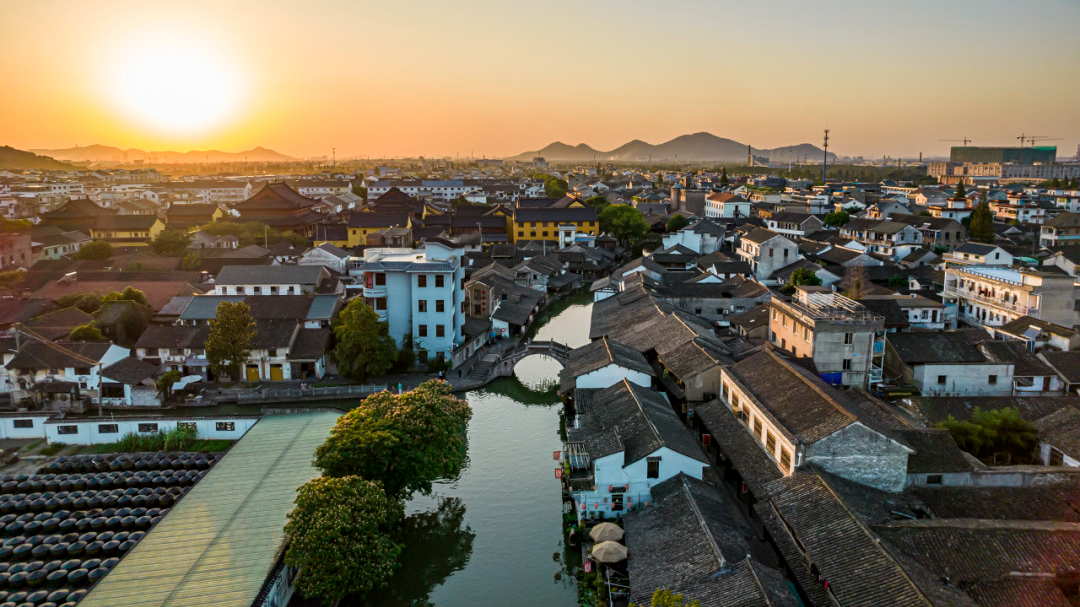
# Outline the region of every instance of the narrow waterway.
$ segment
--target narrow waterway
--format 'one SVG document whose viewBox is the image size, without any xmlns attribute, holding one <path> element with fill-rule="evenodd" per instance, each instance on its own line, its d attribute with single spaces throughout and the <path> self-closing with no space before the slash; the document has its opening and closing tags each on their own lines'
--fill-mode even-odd
<svg viewBox="0 0 1080 607">
<path fill-rule="evenodd" d="M 569 564 L 561 530 L 562 510 L 560 487 L 554 476 L 553 452 L 561 449 L 559 431 L 562 409 L 554 391 L 537 392 L 529 387 L 550 385 L 557 380 L 559 364 L 548 357 L 536 355 L 520 361 L 514 378 L 503 378 L 482 389 L 465 393 L 474 414 L 469 426 L 469 460 L 460 478 L 437 483 L 431 496 L 417 496 L 406 505 L 408 518 L 402 537 L 405 544 L 401 568 L 387 588 L 364 600 L 346 601 L 342 605 L 410 606 L 415 605 L 478 606 L 535 605 L 555 607 L 577 605 L 576 581 L 567 571 L 579 566 L 571 553 Z M 591 302 L 586 293 L 565 301 L 537 331 L 535 339 L 553 339 L 574 347 L 587 343 Z"/>
</svg>

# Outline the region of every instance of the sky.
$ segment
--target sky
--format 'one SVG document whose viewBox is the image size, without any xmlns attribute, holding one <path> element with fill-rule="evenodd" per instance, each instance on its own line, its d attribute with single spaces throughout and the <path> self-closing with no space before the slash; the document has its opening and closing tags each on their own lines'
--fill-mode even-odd
<svg viewBox="0 0 1080 607">
<path fill-rule="evenodd" d="M 555 140 L 610 150 L 634 138 L 657 144 L 683 134 L 705 131 L 763 148 L 808 142 L 820 145 L 823 127 L 829 126 L 831 151 L 871 158 L 945 154 L 952 143 L 938 140 L 968 137 L 977 145 L 1014 145 L 1020 133 L 1058 137 L 1059 157 L 1074 155 L 1080 135 L 1080 43 L 1080 0 L 909 0 L 903 3 L 862 0 L 735 2 L 724 0 L 586 0 L 566 1 L 296 0 L 147 2 L 137 1 L 0 0 L 0 72 L 7 83 L 0 99 L 0 144 L 22 149 L 61 148 L 94 143 L 147 150 L 217 149 L 236 152 L 261 145 L 295 157 L 329 156 L 333 147 L 338 157 L 454 156 L 501 157 L 537 149 Z"/>
</svg>

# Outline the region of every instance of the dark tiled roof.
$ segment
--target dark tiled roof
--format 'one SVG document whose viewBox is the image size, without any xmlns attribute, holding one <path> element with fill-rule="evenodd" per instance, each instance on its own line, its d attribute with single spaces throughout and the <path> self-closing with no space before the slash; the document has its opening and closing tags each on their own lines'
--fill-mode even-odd
<svg viewBox="0 0 1080 607">
<path fill-rule="evenodd" d="M 1080 351 L 1070 351 L 1066 352 L 1045 352 L 1041 353 L 1042 358 L 1068 382 L 1071 384 L 1080 383 Z"/>
<path fill-rule="evenodd" d="M 1075 396 L 1061 397 L 1042 396 L 1024 397 L 1011 396 L 989 397 L 967 397 L 916 397 L 914 401 L 922 415 L 932 424 L 945 420 L 950 414 L 957 419 L 969 419 L 975 407 L 985 410 L 1013 407 L 1017 408 L 1024 419 L 1033 421 L 1050 414 L 1065 406 L 1080 406 L 1080 399 Z"/>
<path fill-rule="evenodd" d="M 729 367 L 727 371 L 756 402 L 758 408 L 769 414 L 788 437 L 806 444 L 815 442 L 855 422 L 855 417 L 840 405 L 832 388 L 800 371 L 770 350 L 763 350 Z"/>
<path fill-rule="evenodd" d="M 149 325 L 139 338 L 133 348 L 138 349 L 157 349 L 161 348 L 176 349 L 203 349 L 210 329 L 205 325 L 193 327 L 189 326 L 179 326 Z"/>
<path fill-rule="evenodd" d="M 571 440 L 584 442 L 593 460 L 619 452 L 624 453 L 624 465 L 629 465 L 664 447 L 703 462 L 705 458 L 692 434 L 678 418 L 668 402 L 656 391 L 623 381 L 593 394 L 591 411 L 582 417 L 580 428 L 567 430 Z"/>
<path fill-rule="evenodd" d="M 102 370 L 102 377 L 124 384 L 132 385 L 140 383 L 147 379 L 151 378 L 157 372 L 158 368 L 135 357 L 128 357 L 117 362 Z"/>
<path fill-rule="evenodd" d="M 88 367 L 92 365 L 77 358 L 65 351 L 66 350 L 87 358 L 100 361 L 112 345 L 111 342 L 56 342 L 60 348 L 38 341 L 26 342 L 5 367 L 9 369 L 55 369 Z"/>
<path fill-rule="evenodd" d="M 967 589 L 1013 577 L 1048 575 L 1080 575 L 1080 524 L 1037 521 L 996 521 L 973 519 L 919 519 L 893 522 L 873 527 L 874 531 L 886 541 L 890 547 L 921 563 L 941 576 L 947 576 L 951 583 Z"/>
<path fill-rule="evenodd" d="M 983 256 L 993 251 L 998 247 L 995 245 L 986 244 L 968 241 L 956 248 L 954 251 L 958 253 L 968 253 Z"/>
<path fill-rule="evenodd" d="M 764 228 L 757 228 L 742 237 L 744 239 L 757 244 L 760 244 L 774 237 L 782 235 Z"/>
<path fill-rule="evenodd" d="M 514 210 L 513 221 L 518 222 L 597 222 L 598 218 L 596 210 L 590 207 L 582 208 L 560 208 L 548 207 L 546 208 L 518 208 Z"/>
<path fill-rule="evenodd" d="M 1001 520 L 1036 520 L 1080 523 L 1080 484 L 1066 482 L 1061 484 L 1026 487 L 975 487 L 971 486 L 937 487 L 919 487 L 912 489 L 912 493 L 927 506 L 935 518 L 955 518 Z"/>
<path fill-rule="evenodd" d="M 154 215 L 107 215 L 99 218 L 94 225 L 95 229 L 130 230 L 148 230 L 159 219 Z"/>
<path fill-rule="evenodd" d="M 713 400 L 695 407 L 694 412 L 708 430 L 712 438 L 718 445 L 746 483 L 752 493 L 760 498 L 764 496 L 767 484 L 772 481 L 782 478 L 783 474 L 761 445 L 721 401 Z"/>
<path fill-rule="evenodd" d="M 790 568 L 814 604 L 826 605 L 831 603 L 825 591 L 803 563 L 802 554 L 792 539 L 792 534 L 799 541 L 829 585 L 829 590 L 841 605 L 878 606 L 928 606 L 932 604 L 906 574 L 899 564 L 889 556 L 831 488 L 817 474 L 797 473 L 770 484 L 771 499 L 755 506 L 760 518 Z"/>
<path fill-rule="evenodd" d="M 1022 316 L 1014 320 L 999 327 L 997 331 L 1006 333 L 1016 336 L 1023 336 L 1029 329 L 1033 328 L 1037 329 L 1040 333 L 1050 333 L 1061 336 L 1071 337 L 1076 335 L 1076 330 L 1068 328 L 1028 316 Z"/>
<path fill-rule="evenodd" d="M 92 322 L 94 317 L 75 307 L 69 307 L 46 314 L 32 318 L 24 322 L 23 325 L 44 337 L 53 340 L 65 337 L 76 327 Z"/>
<path fill-rule="evenodd" d="M 938 332 L 891 333 L 886 337 L 888 343 L 905 364 L 910 365 L 933 363 L 985 363 L 986 358 L 975 345 L 980 341 L 987 338 L 986 333 L 980 330 L 962 330 L 960 331 Z"/>
<path fill-rule="evenodd" d="M 603 337 L 570 352 L 569 359 L 560 374 L 561 380 L 560 390 L 567 392 L 574 388 L 575 379 L 583 375 L 613 364 L 631 370 L 654 376 L 655 372 L 641 353 L 618 342 Z"/>
<path fill-rule="evenodd" d="M 899 432 L 900 440 L 915 451 L 908 456 L 907 474 L 971 472 L 972 464 L 966 459 L 948 430 L 912 429 Z"/>
<path fill-rule="evenodd" d="M 350 215 L 348 223 L 349 227 L 361 228 L 386 227 L 404 227 L 409 225 L 409 214 L 405 212 L 391 213 L 393 212 L 355 212 Z"/>
<path fill-rule="evenodd" d="M 652 487 L 653 503 L 647 507 L 628 513 L 624 519 L 631 593 L 631 600 L 638 604 L 648 604 L 655 590 L 665 588 L 679 592 L 688 598 L 700 600 L 702 606 L 773 605 L 756 576 L 751 561 L 745 560 L 750 548 L 740 533 L 740 526 L 732 517 L 732 509 L 725 501 L 728 497 L 715 487 L 681 474 Z"/>
<path fill-rule="evenodd" d="M 251 349 L 275 348 L 288 348 L 291 344 L 299 323 L 294 320 L 261 320 L 256 322 L 256 331 L 255 336 L 251 341 Z"/>
<path fill-rule="evenodd" d="M 290 349 L 288 357 L 291 360 L 315 360 L 326 354 L 331 332 L 330 328 L 308 329 L 302 328 L 297 332 L 297 336 Z"/>
<path fill-rule="evenodd" d="M 1071 458 L 1080 460 L 1080 409 L 1075 407 L 1067 406 L 1034 422 L 1035 426 L 1039 431 L 1039 440 L 1048 444 L 1058 449 Z"/>
<path fill-rule="evenodd" d="M 255 266 L 229 265 L 223 267 L 216 277 L 216 285 L 244 285 L 248 284 L 269 285 L 291 284 L 314 285 L 319 283 L 326 271 L 323 266 L 313 265 L 309 266 L 305 265 Z"/>
</svg>

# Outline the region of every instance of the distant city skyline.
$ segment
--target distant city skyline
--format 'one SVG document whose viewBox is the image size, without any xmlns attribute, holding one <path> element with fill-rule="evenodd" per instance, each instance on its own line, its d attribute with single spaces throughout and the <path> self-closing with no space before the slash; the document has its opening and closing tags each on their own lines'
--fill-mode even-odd
<svg viewBox="0 0 1080 607">
<path fill-rule="evenodd" d="M 298 5 L 281 2 L 191 2 L 169 5 L 123 1 L 78 4 L 52 0 L 31 3 L 1 0 L 0 47 L 11 94 L 0 100 L 0 143 L 25 150 L 95 144 L 152 151 L 206 149 L 237 151 L 262 146 L 291 156 L 384 157 L 446 156 L 509 157 L 559 141 L 608 151 L 635 138 L 654 144 L 702 130 L 761 148 L 809 143 L 820 147 L 823 127 L 831 128 L 830 152 L 868 158 L 947 155 L 952 139 L 970 138 L 974 145 L 1016 145 L 1019 134 L 1045 135 L 1063 158 L 1076 154 L 1080 120 L 1074 101 L 1080 97 L 1080 39 L 1071 30 L 1080 19 L 1080 4 L 1069 0 L 909 2 L 885 15 L 874 3 L 832 0 L 812 5 L 785 1 L 770 4 L 676 0 L 659 9 L 643 1 L 552 2 L 542 6 L 467 0 L 451 4 L 412 0 L 375 4 L 327 1 Z"/>
</svg>

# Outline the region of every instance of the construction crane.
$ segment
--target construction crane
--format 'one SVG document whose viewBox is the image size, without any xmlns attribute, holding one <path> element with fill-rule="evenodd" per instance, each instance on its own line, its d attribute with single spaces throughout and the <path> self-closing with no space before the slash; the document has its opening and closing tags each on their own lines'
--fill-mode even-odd
<svg viewBox="0 0 1080 607">
<path fill-rule="evenodd" d="M 937 141 L 950 142 L 961 142 L 965 147 L 970 142 L 974 141 L 964 136 L 960 139 L 940 139 Z"/>
<path fill-rule="evenodd" d="M 1033 136 L 1029 136 L 1028 139 L 1031 143 L 1032 147 L 1035 147 L 1037 140 L 1050 141 L 1062 140 L 1064 138 L 1056 137 Z"/>
<path fill-rule="evenodd" d="M 1035 135 L 1029 136 L 1023 133 L 1019 136 L 1015 138 L 1020 141 L 1020 148 L 1024 147 L 1024 141 L 1030 141 L 1034 146 L 1034 142 L 1038 139 L 1046 139 L 1048 136 L 1039 135 Z"/>
</svg>

